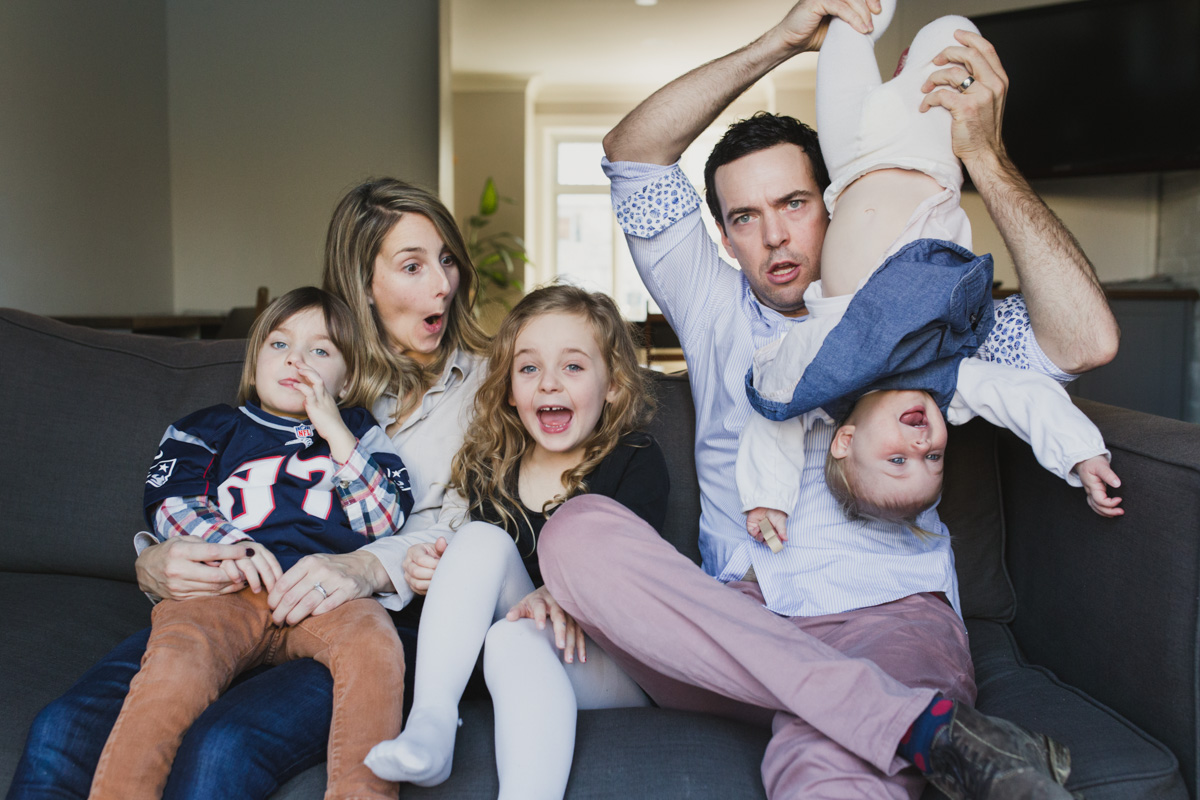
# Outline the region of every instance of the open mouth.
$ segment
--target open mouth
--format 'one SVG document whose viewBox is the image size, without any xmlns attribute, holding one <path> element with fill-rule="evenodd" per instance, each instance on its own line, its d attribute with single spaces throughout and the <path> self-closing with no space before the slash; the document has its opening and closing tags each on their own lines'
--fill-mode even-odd
<svg viewBox="0 0 1200 800">
<path fill-rule="evenodd" d="M 768 279 L 773 282 L 780 283 L 788 281 L 794 277 L 798 269 L 798 264 L 790 261 L 782 261 L 771 265 L 767 272 Z"/>
<path fill-rule="evenodd" d="M 561 433 L 569 427 L 574 412 L 562 406 L 544 406 L 537 409 L 537 416 L 542 429 L 548 433 Z"/>
<path fill-rule="evenodd" d="M 927 427 L 928 422 L 925 411 L 923 407 L 918 406 L 908 410 L 900 415 L 899 421 L 903 424 L 919 428 Z"/>
<path fill-rule="evenodd" d="M 424 318 L 423 322 L 427 330 L 432 333 L 436 333 L 441 330 L 444 322 L 444 314 L 434 314 Z"/>
</svg>

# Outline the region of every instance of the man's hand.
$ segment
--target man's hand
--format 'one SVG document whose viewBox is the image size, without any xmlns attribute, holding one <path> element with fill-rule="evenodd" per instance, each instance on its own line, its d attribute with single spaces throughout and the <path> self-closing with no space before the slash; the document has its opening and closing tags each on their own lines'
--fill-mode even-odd
<svg viewBox="0 0 1200 800">
<path fill-rule="evenodd" d="M 1124 514 L 1124 509 L 1118 508 L 1121 498 L 1108 496 L 1108 487 L 1115 489 L 1121 486 L 1120 480 L 1104 456 L 1095 456 L 1076 465 L 1074 471 L 1079 477 L 1087 494 L 1088 505 L 1098 514 L 1105 517 L 1116 517 Z"/>
<path fill-rule="evenodd" d="M 765 518 L 769 521 L 779 539 L 785 542 L 787 541 L 787 523 L 788 515 L 780 510 L 759 507 L 748 512 L 746 526 L 748 534 L 758 542 L 763 543 L 764 538 L 759 525 L 760 521 Z"/>
<path fill-rule="evenodd" d="M 872 15 L 882 11 L 880 0 L 800 0 L 774 29 L 794 53 L 806 52 L 819 50 L 824 40 L 830 20 L 834 16 L 841 18 L 859 33 L 868 34 L 874 30 Z"/>
<path fill-rule="evenodd" d="M 921 89 L 928 94 L 919 109 L 924 112 L 935 106 L 943 107 L 951 114 L 953 121 L 951 130 L 953 151 L 969 169 L 982 158 L 1002 159 L 1005 153 L 1001 135 L 1002 118 L 1008 87 L 1008 78 L 992 45 L 977 33 L 961 30 L 954 35 L 962 46 L 945 48 L 932 62 L 946 68 L 933 72 Z M 957 88 L 970 76 L 974 82 L 963 92 Z"/>
<path fill-rule="evenodd" d="M 234 563 L 239 558 L 245 557 L 246 546 L 242 544 L 225 545 L 209 543 L 192 536 L 179 536 L 146 548 L 138 556 L 135 566 L 138 583 L 142 590 L 159 598 L 176 600 L 233 593 L 245 587 L 244 579 Z"/>
<path fill-rule="evenodd" d="M 553 626 L 556 646 L 563 651 L 564 663 L 573 663 L 574 653 L 578 652 L 580 662 L 586 662 L 585 636 L 577 622 L 560 607 L 544 585 L 528 595 L 510 609 L 506 616 L 509 621 L 516 621 L 522 618 L 532 618 L 539 630 L 544 630 L 548 616 Z"/>
<path fill-rule="evenodd" d="M 406 582 L 415 595 L 425 595 L 428 591 L 431 580 L 443 554 L 448 546 L 447 541 L 444 537 L 439 537 L 435 543 L 419 543 L 410 547 L 402 563 L 402 568 Z"/>
</svg>

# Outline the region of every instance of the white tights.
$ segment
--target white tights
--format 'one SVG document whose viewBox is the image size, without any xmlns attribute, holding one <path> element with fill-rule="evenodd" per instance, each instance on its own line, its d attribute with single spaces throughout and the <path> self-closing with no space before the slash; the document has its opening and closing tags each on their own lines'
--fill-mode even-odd
<svg viewBox="0 0 1200 800">
<path fill-rule="evenodd" d="M 552 624 L 540 631 L 530 618 L 511 622 L 503 619 L 508 610 L 534 589 L 512 537 L 502 529 L 484 522 L 469 522 L 456 535 L 437 566 L 422 612 L 418 637 L 414 705 L 401 736 L 373 747 L 365 762 L 379 777 L 429 786 L 443 782 L 450 774 L 458 719 L 458 704 L 483 645 L 485 679 L 494 703 L 496 751 L 501 800 L 560 798 L 564 795 L 573 755 L 577 709 L 646 706 L 649 701 L 636 683 L 589 638 L 586 645 L 587 661 L 564 664 L 554 642 Z"/>
<path fill-rule="evenodd" d="M 816 95 L 817 120 L 822 152 L 832 182 L 825 194 L 825 203 L 831 214 L 840 193 L 856 179 L 872 170 L 895 167 L 922 171 L 957 194 L 962 184 L 961 169 L 951 147 L 949 111 L 937 106 L 922 114 L 918 110 L 923 98 L 921 87 L 930 74 L 941 67 L 934 66 L 931 59 L 948 46 L 957 46 L 953 31 L 961 29 L 978 32 L 968 19 L 958 16 L 941 17 L 922 28 L 914 39 L 901 72 L 885 84 L 881 81 L 874 53 L 874 41 L 884 32 L 894 13 L 896 0 L 882 0 L 883 13 L 876 16 L 873 35 L 860 35 L 843 20 L 832 19 L 819 56 Z"/>
</svg>

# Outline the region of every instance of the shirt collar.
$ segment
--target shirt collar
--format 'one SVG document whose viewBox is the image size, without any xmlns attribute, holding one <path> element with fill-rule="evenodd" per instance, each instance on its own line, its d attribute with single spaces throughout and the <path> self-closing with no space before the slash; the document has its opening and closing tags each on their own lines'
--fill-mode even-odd
<svg viewBox="0 0 1200 800">
<path fill-rule="evenodd" d="M 433 395 L 440 394 L 465 380 L 478 365 L 480 360 L 461 349 L 456 349 L 449 359 L 442 373 L 430 388 L 424 394 L 418 410 L 414 412 L 406 422 L 404 427 L 423 416 L 429 399 Z M 393 392 L 388 392 L 375 403 L 372 410 L 377 421 L 385 428 L 393 423 L 398 405 L 398 398 Z"/>
</svg>

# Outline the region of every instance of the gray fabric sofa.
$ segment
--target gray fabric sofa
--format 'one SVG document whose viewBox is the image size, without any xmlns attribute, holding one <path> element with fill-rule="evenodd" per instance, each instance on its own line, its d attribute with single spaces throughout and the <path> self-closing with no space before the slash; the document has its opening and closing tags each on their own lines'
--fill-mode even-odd
<svg viewBox="0 0 1200 800">
<path fill-rule="evenodd" d="M 1105 522 L 1088 510 L 1081 495 L 1039 468 L 1022 442 L 979 421 L 952 432 L 943 511 L 954 542 L 982 709 L 1053 735 L 1071 747 L 1075 766 L 1069 786 L 1092 799 L 1194 797 L 1197 777 L 1198 615 L 1200 604 L 1200 427 L 1106 406 L 1080 403 L 1103 431 L 1124 484 L 1126 518 Z M 233 398 L 243 343 L 175 340 L 86 330 L 18 311 L 0 310 L 0 418 L 5 440 L 0 456 L 0 501 L 4 530 L 0 561 L 1 647 L 0 787 L 8 787 L 32 717 L 116 643 L 149 622 L 149 604 L 134 583 L 132 533 L 141 526 L 139 507 L 146 463 L 164 426 L 192 409 Z M 583 712 L 569 798 L 762 798 L 758 766 L 769 732 L 712 717 L 657 709 Z M 667 536 L 681 551 L 698 561 L 694 522 L 700 512 L 692 458 L 693 414 L 686 378 L 658 379 L 661 408 L 652 427 L 667 453 L 673 485 Z M 477 695 L 465 701 L 453 776 L 437 789 L 403 788 L 404 798 L 495 798 L 497 788 L 489 701 Z M 294 777 L 277 791 L 275 798 L 321 797 L 325 770 L 320 766 Z"/>
</svg>

